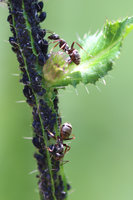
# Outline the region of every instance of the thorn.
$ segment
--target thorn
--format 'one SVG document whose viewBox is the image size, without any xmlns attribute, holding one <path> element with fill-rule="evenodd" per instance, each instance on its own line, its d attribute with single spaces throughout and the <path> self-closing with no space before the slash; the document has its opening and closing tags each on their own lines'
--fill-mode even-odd
<svg viewBox="0 0 133 200">
<path fill-rule="evenodd" d="M 16 103 L 26 103 L 26 101 L 24 100 L 19 100 L 21 101 L 16 101 Z"/>
<path fill-rule="evenodd" d="M 63 86 L 58 86 L 55 88 L 60 89 L 65 89 L 65 87 Z"/>
<path fill-rule="evenodd" d="M 9 41 L 7 40 L 3 40 L 5 43 L 9 43 Z"/>
<path fill-rule="evenodd" d="M 96 87 L 99 92 L 101 92 L 101 90 L 97 85 Z"/>
<path fill-rule="evenodd" d="M 37 168 L 36 170 L 34 170 L 28 173 L 30 175 L 34 173 L 38 172 Z"/>
<path fill-rule="evenodd" d="M 63 115 L 59 115 L 61 116 L 57 117 L 57 119 L 60 119 L 60 117 L 63 118 L 65 117 Z"/>
<path fill-rule="evenodd" d="M 68 140 L 70 141 L 66 141 L 66 142 L 68 145 L 72 143 L 72 141 Z M 68 152 L 67 151 L 67 153 L 68 153 Z"/>
<path fill-rule="evenodd" d="M 21 76 L 18 74 L 10 74 L 13 76 Z"/>
<path fill-rule="evenodd" d="M 95 33 L 96 36 L 99 32 L 99 28 Z"/>
<path fill-rule="evenodd" d="M 38 193 L 40 192 L 39 189 L 35 188 L 35 192 Z"/>
<path fill-rule="evenodd" d="M 78 97 L 79 94 L 77 88 L 75 88 L 75 92 Z"/>
<path fill-rule="evenodd" d="M 64 118 L 66 116 L 62 115 L 61 114 L 61 118 Z"/>
<path fill-rule="evenodd" d="M 110 79 L 114 79 L 114 77 L 112 75 L 108 74 L 108 76 Z"/>
<path fill-rule="evenodd" d="M 85 88 L 87 92 L 88 96 L 90 92 L 89 91 L 86 85 Z"/>
<path fill-rule="evenodd" d="M 84 34 L 83 39 L 86 39 L 87 38 L 87 34 Z"/>
<path fill-rule="evenodd" d="M 23 139 L 30 140 L 34 139 L 32 138 L 34 137 L 23 137 Z"/>
<path fill-rule="evenodd" d="M 70 195 L 74 192 L 76 191 L 74 189 L 69 192 L 68 190 L 68 194 Z"/>
<path fill-rule="evenodd" d="M 83 41 L 80 37 L 78 33 L 76 33 L 76 38 L 77 36 L 78 41 L 82 43 Z"/>
<path fill-rule="evenodd" d="M 101 79 L 104 85 L 106 86 L 106 82 L 104 78 Z"/>
</svg>

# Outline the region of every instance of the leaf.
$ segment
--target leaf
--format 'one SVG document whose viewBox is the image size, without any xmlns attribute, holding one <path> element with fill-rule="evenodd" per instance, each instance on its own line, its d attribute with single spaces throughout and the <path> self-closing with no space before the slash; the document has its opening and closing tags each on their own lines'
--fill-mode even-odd
<svg viewBox="0 0 133 200">
<path fill-rule="evenodd" d="M 64 73 L 60 73 L 60 76 L 56 76 L 56 78 L 54 79 L 49 80 L 49 83 L 51 87 L 59 87 L 66 86 L 70 84 L 74 86 L 75 86 L 80 82 L 84 83 L 85 84 L 91 83 L 95 84 L 96 81 L 100 78 L 104 77 L 112 68 L 114 61 L 118 58 L 119 58 L 121 48 L 123 40 L 129 33 L 133 28 L 133 17 L 128 17 L 123 20 L 119 20 L 115 22 L 110 22 L 107 20 L 102 31 L 93 35 L 86 34 L 83 39 L 82 41 L 80 38 L 80 43 L 84 50 L 80 49 L 79 53 L 81 57 L 81 62 L 78 66 L 73 63 L 68 65 L 66 69 L 65 65 Z M 63 69 L 63 66 L 60 66 L 61 69 Z M 44 69 L 44 73 L 45 75 L 45 71 Z M 63 59 L 63 56 L 62 58 L 59 59 Z"/>
</svg>

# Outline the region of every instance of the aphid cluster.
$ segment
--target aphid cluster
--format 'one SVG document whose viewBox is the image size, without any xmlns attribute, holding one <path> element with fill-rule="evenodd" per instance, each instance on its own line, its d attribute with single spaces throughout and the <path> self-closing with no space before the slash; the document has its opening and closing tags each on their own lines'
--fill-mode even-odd
<svg viewBox="0 0 133 200">
<path fill-rule="evenodd" d="M 79 47 L 83 49 L 77 42 L 73 42 L 71 46 L 72 47 L 69 47 L 65 40 L 60 38 L 60 36 L 56 34 L 53 34 L 47 37 L 49 38 L 47 39 L 54 40 L 53 44 L 54 43 L 58 42 L 57 43 L 53 48 L 54 48 L 59 45 L 60 49 L 61 49 L 66 53 L 69 55 L 68 63 L 71 64 L 69 63 L 73 62 L 77 65 L 81 64 L 80 63 L 80 55 L 77 49 L 74 48 L 74 44 L 76 43 Z"/>
<path fill-rule="evenodd" d="M 45 29 L 41 29 L 39 23 L 43 21 L 46 17 L 46 13 L 42 11 L 43 5 L 42 1 L 38 2 L 37 0 L 30 1 L 32 0 L 12 0 L 14 1 L 9 1 L 11 5 L 9 6 L 9 10 L 10 14 L 7 19 L 10 24 L 10 28 L 13 34 L 13 36 L 9 38 L 9 41 L 12 46 L 12 50 L 16 53 L 19 64 L 19 68 L 21 72 L 21 81 L 24 85 L 23 92 L 26 98 L 27 103 L 32 107 L 33 111 L 33 122 L 32 124 L 34 132 L 34 136 L 32 141 L 34 145 L 38 150 L 38 153 L 35 153 L 34 157 L 37 159 L 38 169 L 40 173 L 38 177 L 39 179 L 39 188 L 40 192 L 44 199 L 49 200 L 53 199 L 51 176 L 47 160 L 46 147 L 43 137 L 44 131 L 48 140 L 50 140 L 51 136 L 47 130 L 53 132 L 55 124 L 59 117 L 59 127 L 61 123 L 58 113 L 58 105 L 57 91 L 56 89 L 53 91 L 54 95 L 53 105 L 56 112 L 53 112 L 49 105 L 45 100 L 46 90 L 42 86 L 42 76 L 38 72 L 36 68 L 37 66 L 41 68 L 45 64 L 48 57 L 47 53 L 48 49 L 48 42 L 44 38 L 46 33 Z M 66 196 L 64 189 L 63 181 L 61 175 L 59 178 L 58 172 L 60 168 L 60 163 L 61 157 L 63 158 L 65 154 L 69 149 L 63 142 L 64 138 L 60 135 L 56 141 L 55 146 L 53 152 L 49 152 L 52 156 L 52 166 L 53 170 L 52 177 L 55 181 L 55 186 L 56 190 L 55 195 L 57 199 L 64 199 Z M 62 153 L 58 152 L 57 143 L 60 145 L 63 145 L 63 149 Z M 26 20 L 27 19 L 31 29 L 27 29 Z M 67 189 L 70 189 L 69 184 Z M 62 130 L 60 134 L 63 134 Z M 32 37 L 32 43 L 31 40 L 31 35 Z M 49 146 L 49 150 L 51 149 Z"/>
<path fill-rule="evenodd" d="M 52 131 L 56 121 L 57 116 L 52 112 L 52 110 L 43 99 L 43 97 L 46 93 L 46 90 L 42 86 L 42 77 L 38 73 L 36 69 L 37 62 L 42 67 L 48 58 L 47 53 L 48 46 L 48 42 L 44 38 L 46 33 L 45 29 L 40 29 L 39 23 L 43 21 L 46 17 L 46 13 L 42 11 L 43 6 L 43 2 L 37 2 L 37 0 L 33 0 L 31 4 L 31 0 L 24 0 L 23 2 L 26 15 L 31 28 L 30 30 L 33 38 L 34 43 L 34 47 L 32 46 L 31 40 L 30 36 L 29 31 L 26 26 L 26 20 L 24 14 L 23 16 L 22 1 L 15 0 L 14 1 L 10 1 L 11 5 L 9 9 L 10 14 L 7 19 L 10 24 L 10 28 L 13 34 L 13 36 L 9 38 L 9 42 L 10 42 L 12 46 L 12 50 L 16 53 L 18 59 L 22 77 L 20 81 L 24 84 L 23 92 L 26 98 L 27 103 L 33 108 L 33 122 L 34 136 L 32 142 L 37 148 L 39 153 L 37 153 L 34 155 L 37 161 L 38 169 L 40 173 L 39 178 L 39 188 L 42 195 L 45 199 L 53 199 L 51 184 L 51 177 L 49 174 L 46 151 L 45 145 L 43 137 L 42 125 L 45 130 L 48 129 Z M 59 106 L 57 106 L 58 100 L 56 96 L 56 90 L 55 95 L 54 106 L 57 111 Z M 56 161 L 52 167 L 59 170 L 59 163 Z M 58 195 L 58 199 L 61 199 L 63 190 L 59 190 Z M 36 97 L 34 96 L 38 96 L 39 102 L 39 108 L 37 108 L 36 101 Z M 56 176 L 58 181 L 58 176 L 54 170 L 53 175 Z M 36 56 L 32 51 L 35 46 Z M 40 117 L 41 117 L 42 123 L 41 125 Z M 28 65 L 26 70 L 25 65 Z M 59 187 L 58 183 L 56 187 Z"/>
<path fill-rule="evenodd" d="M 41 85 L 42 77 L 36 72 L 35 65 L 38 59 L 39 66 L 40 64 L 42 67 L 48 58 L 47 53 L 48 46 L 48 42 L 47 41 L 43 39 L 46 33 L 46 31 L 41 29 L 38 23 L 43 21 L 46 17 L 40 17 L 46 15 L 46 13 L 42 11 L 43 6 L 43 2 L 39 2 L 33 1 L 32 7 L 30 1 L 25 1 L 25 11 L 27 12 L 28 20 L 31 26 L 31 29 L 32 35 L 34 39 L 34 43 L 38 56 L 38 58 L 36 56 L 33 52 L 32 50 L 29 32 L 26 28 L 25 19 L 23 15 L 22 6 L 22 2 L 20 1 L 14 1 L 13 3 L 12 1 L 13 7 L 13 9 L 9 8 L 10 14 L 7 19 L 10 24 L 10 28 L 14 36 L 9 38 L 9 41 L 12 46 L 12 50 L 17 54 L 17 58 L 20 64 L 20 69 L 22 73 L 21 75 L 22 77 L 20 81 L 21 82 L 25 85 L 23 92 L 25 96 L 27 99 L 27 103 L 32 106 L 35 105 L 34 91 L 37 95 L 42 96 L 45 94 L 45 89 L 41 87 Z M 25 64 L 27 64 L 28 68 L 28 74 L 25 68 Z M 13 18 L 14 17 L 16 25 L 14 29 Z M 24 62 L 23 55 L 26 57 L 26 63 Z M 40 20 L 36 20 L 37 15 Z"/>
</svg>

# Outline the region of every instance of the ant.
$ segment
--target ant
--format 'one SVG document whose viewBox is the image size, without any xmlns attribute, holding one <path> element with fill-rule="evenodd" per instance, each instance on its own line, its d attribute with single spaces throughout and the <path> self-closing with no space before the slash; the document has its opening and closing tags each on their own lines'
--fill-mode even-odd
<svg viewBox="0 0 133 200">
<path fill-rule="evenodd" d="M 64 140 L 71 140 L 76 138 L 74 137 L 70 138 L 70 137 L 72 130 L 72 126 L 71 124 L 66 122 L 67 123 L 64 123 L 61 127 L 60 132 L 60 136 L 57 136 L 57 137 L 52 133 L 49 131 L 48 131 L 51 137 L 56 140 L 56 143 L 47 148 L 49 152 L 51 152 L 54 159 L 58 161 L 62 160 L 65 154 L 70 150 L 70 146 L 67 146 L 69 145 L 63 143 Z"/>
<path fill-rule="evenodd" d="M 78 50 L 74 48 L 74 44 L 76 43 L 80 48 L 84 50 L 81 45 L 76 42 L 73 42 L 71 46 L 71 48 L 69 48 L 69 47 L 65 40 L 61 39 L 60 36 L 54 33 L 52 34 L 49 36 L 48 35 L 48 39 L 53 40 L 54 40 L 53 44 L 54 43 L 58 42 L 57 43 L 53 48 L 55 48 L 58 44 L 60 48 L 70 56 L 70 59 L 68 60 L 69 64 L 72 62 L 73 62 L 77 65 L 81 64 L 80 63 L 80 56 Z"/>
</svg>

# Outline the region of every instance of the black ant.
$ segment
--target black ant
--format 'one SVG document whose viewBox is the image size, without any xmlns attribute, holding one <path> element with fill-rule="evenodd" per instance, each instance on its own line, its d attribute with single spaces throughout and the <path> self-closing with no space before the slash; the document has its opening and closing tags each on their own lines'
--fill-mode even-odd
<svg viewBox="0 0 133 200">
<path fill-rule="evenodd" d="M 47 148 L 49 152 L 53 153 L 52 154 L 52 156 L 55 160 L 59 161 L 62 160 L 65 154 L 70 150 L 70 146 L 67 146 L 69 145 L 63 143 L 64 140 L 71 140 L 76 138 L 74 137 L 70 138 L 71 133 L 72 131 L 72 127 L 70 123 L 64 123 L 61 128 L 60 131 L 60 136 L 57 136 L 57 137 L 52 133 L 49 131 L 48 131 L 51 137 L 56 140 L 56 143 Z"/>
<path fill-rule="evenodd" d="M 77 42 L 73 42 L 71 46 L 71 48 L 69 48 L 69 47 L 65 40 L 61 39 L 59 35 L 53 33 L 53 35 L 52 33 L 49 37 L 48 35 L 48 39 L 52 40 L 56 40 L 52 43 L 59 42 L 52 48 L 55 48 L 58 44 L 60 48 L 70 56 L 70 59 L 68 60 L 69 64 L 72 62 L 73 62 L 77 65 L 81 64 L 80 63 L 80 56 L 78 50 L 74 48 L 74 44 L 76 43 L 80 48 L 84 50 Z"/>
</svg>

